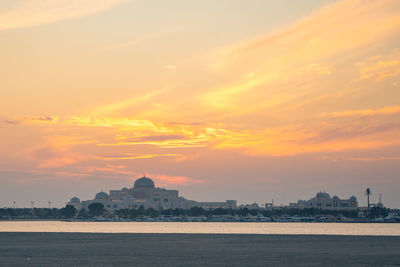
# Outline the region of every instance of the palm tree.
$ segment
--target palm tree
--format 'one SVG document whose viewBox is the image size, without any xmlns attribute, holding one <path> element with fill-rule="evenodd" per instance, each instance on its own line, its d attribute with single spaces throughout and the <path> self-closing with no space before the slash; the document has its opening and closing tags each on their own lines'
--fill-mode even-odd
<svg viewBox="0 0 400 267">
<path fill-rule="evenodd" d="M 365 194 L 367 197 L 367 210 L 369 215 L 370 205 L 370 199 L 369 201 L 370 196 L 372 193 L 370 189 L 371 188 L 367 188 L 365 192 Z"/>
</svg>

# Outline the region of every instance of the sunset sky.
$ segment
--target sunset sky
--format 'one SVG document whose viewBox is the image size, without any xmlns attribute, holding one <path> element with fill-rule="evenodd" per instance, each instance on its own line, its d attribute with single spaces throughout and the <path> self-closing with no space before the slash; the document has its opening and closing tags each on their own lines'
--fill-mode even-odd
<svg viewBox="0 0 400 267">
<path fill-rule="evenodd" d="M 240 203 L 287 203 L 310 198 L 321 190 L 345 199 L 355 194 L 362 206 L 366 205 L 364 191 L 369 186 L 372 191 L 372 203 L 376 203 L 381 192 L 385 206 L 400 208 L 400 0 L 355 1 L 287 0 L 192 0 L 1 0 L 0 7 L 0 207 L 11 206 L 14 199 L 19 207 L 29 207 L 31 199 L 38 206 L 47 206 L 49 201 L 59 208 L 74 195 L 84 199 L 92 199 L 97 192 L 132 186 L 133 181 L 144 173 L 155 180 L 157 186 L 180 190 L 180 195 L 190 199 L 209 201 L 236 199 Z"/>
</svg>

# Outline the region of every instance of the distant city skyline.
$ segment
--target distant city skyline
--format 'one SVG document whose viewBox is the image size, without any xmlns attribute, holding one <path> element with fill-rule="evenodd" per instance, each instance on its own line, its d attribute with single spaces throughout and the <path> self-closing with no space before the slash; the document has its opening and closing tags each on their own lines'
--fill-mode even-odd
<svg viewBox="0 0 400 267">
<path fill-rule="evenodd" d="M 59 208 L 75 193 L 83 199 L 90 199 L 102 189 L 121 189 L 145 172 L 161 187 L 178 189 L 183 196 L 200 201 L 223 201 L 234 197 L 239 203 L 265 203 L 273 199 L 277 204 L 312 198 L 319 191 L 333 192 L 342 198 L 354 195 L 361 206 L 366 206 L 365 189 L 372 188 L 371 202 L 378 202 L 380 193 L 385 207 L 400 208 L 400 0 L 355 1 L 351 0 L 286 0 L 276 1 L 254 0 L 196 0 L 192 1 L 116 0 L 14 0 L 0 2 L 0 100 L 0 206 L 30 207 L 33 200 L 35 206 L 47 207 L 49 202 Z"/>
<path fill-rule="evenodd" d="M 295 208 L 314 207 L 319 208 L 316 203 L 320 201 L 325 206 L 329 201 L 328 210 L 331 204 L 334 209 L 339 203 L 333 204 L 333 200 L 335 197 L 339 201 L 345 201 L 349 207 L 359 207 L 357 199 L 353 195 L 347 199 L 339 199 L 336 195 L 331 199 L 329 192 L 323 191 L 317 192 L 315 197 L 299 199 L 294 202 L 286 202 L 278 203 L 274 202 L 274 199 L 266 199 L 265 201 L 257 202 L 249 202 L 237 203 L 235 199 L 223 201 L 220 199 L 207 200 L 203 199 L 202 202 L 197 202 L 192 200 L 188 200 L 185 196 L 178 193 L 179 190 L 168 188 L 155 186 L 156 184 L 153 179 L 143 174 L 143 177 L 138 177 L 134 179 L 134 186 L 132 189 L 129 184 L 121 189 L 103 189 L 99 192 L 94 193 L 94 195 L 87 200 L 80 199 L 79 195 L 74 193 L 70 194 L 72 196 L 70 200 L 65 202 L 59 207 L 51 205 L 54 203 L 50 200 L 46 202 L 48 206 L 35 206 L 35 201 L 29 201 L 30 206 L 17 206 L 17 201 L 12 201 L 12 206 L 3 206 L 9 208 L 31 208 L 35 207 L 42 208 L 59 208 L 68 205 L 74 205 L 78 209 L 85 208 L 92 203 L 95 203 L 97 199 L 103 200 L 102 196 L 106 195 L 106 202 L 102 201 L 99 202 L 105 205 L 112 203 L 120 205 L 115 207 L 105 207 L 113 209 L 126 208 L 133 208 L 131 204 L 137 204 L 135 208 L 138 208 L 142 203 L 144 208 L 157 208 L 153 206 L 158 203 L 153 204 L 142 202 L 139 202 L 145 199 L 144 195 L 136 196 L 133 190 L 138 181 L 145 179 L 152 182 L 152 188 L 144 190 L 147 191 L 156 192 L 145 198 L 153 198 L 153 194 L 155 194 L 159 197 L 162 195 L 169 199 L 174 199 L 178 197 L 178 194 L 181 199 L 178 205 L 177 198 L 172 206 L 186 209 L 198 205 L 206 207 L 207 203 L 214 204 L 219 207 L 224 207 L 231 204 L 233 200 L 235 203 L 234 207 L 252 206 L 254 203 L 262 207 L 267 205 L 270 206 L 285 206 Z M 379 202 L 382 206 L 382 194 L 380 194 L 378 199 L 375 203 L 372 198 L 371 206 L 376 206 Z M 125 199 L 127 194 L 133 198 Z M 350 204 L 350 200 L 355 202 Z M 110 194 L 105 193 L 109 190 Z M 165 190 L 165 194 L 161 192 Z M 139 200 L 135 200 L 138 196 Z M 107 203 L 109 199 L 111 203 Z M 164 209 L 168 208 L 168 204 Z M 139 187 L 139 191 L 142 191 Z"/>
</svg>

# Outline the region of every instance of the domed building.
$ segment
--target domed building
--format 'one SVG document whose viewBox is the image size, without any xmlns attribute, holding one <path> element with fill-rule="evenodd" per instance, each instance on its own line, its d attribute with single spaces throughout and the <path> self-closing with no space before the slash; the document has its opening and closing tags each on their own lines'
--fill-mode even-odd
<svg viewBox="0 0 400 267">
<path fill-rule="evenodd" d="M 103 199 L 101 200 L 109 199 L 109 198 L 108 194 L 102 191 L 100 192 L 95 195 L 95 199 L 99 200 Z"/>
<path fill-rule="evenodd" d="M 77 197 L 72 197 L 69 202 L 70 203 L 66 203 L 73 206 L 76 208 L 80 208 L 81 207 L 81 203 L 79 198 Z"/>
<path fill-rule="evenodd" d="M 317 195 L 309 200 L 300 200 L 296 203 L 291 203 L 288 205 L 292 208 L 315 208 L 319 209 L 342 210 L 353 210 L 358 208 L 358 202 L 356 197 L 352 196 L 348 199 L 340 199 L 339 197 L 335 196 L 331 198 L 329 194 L 325 192 L 320 192 L 316 194 Z"/>
<path fill-rule="evenodd" d="M 74 197 L 72 198 L 71 198 L 70 202 L 73 203 L 80 203 L 80 199 L 78 197 Z"/>
<path fill-rule="evenodd" d="M 189 200 L 179 196 L 178 190 L 168 190 L 156 187 L 153 180 L 145 176 L 144 176 L 137 179 L 134 183 L 132 188 L 127 188 L 125 187 L 120 190 L 110 190 L 109 194 L 102 191 L 96 194 L 94 199 L 80 202 L 78 198 L 73 197 L 67 205 L 73 205 L 78 209 L 84 208 L 87 209 L 91 203 L 102 203 L 106 209 L 110 210 L 125 209 L 129 209 L 142 207 L 146 209 L 151 208 L 159 210 L 160 209 L 171 209 L 180 208 L 187 209 L 192 207 L 215 208 L 236 208 L 236 201 L 232 200 L 228 200 L 224 202 L 200 202 Z"/>
<path fill-rule="evenodd" d="M 329 194 L 325 192 L 320 192 L 316 194 L 316 198 L 319 200 L 323 201 L 324 200 L 330 200 L 331 198 Z"/>
<path fill-rule="evenodd" d="M 144 176 L 136 180 L 134 184 L 134 188 L 139 189 L 153 189 L 155 188 L 155 184 L 154 183 L 151 179 Z"/>
</svg>

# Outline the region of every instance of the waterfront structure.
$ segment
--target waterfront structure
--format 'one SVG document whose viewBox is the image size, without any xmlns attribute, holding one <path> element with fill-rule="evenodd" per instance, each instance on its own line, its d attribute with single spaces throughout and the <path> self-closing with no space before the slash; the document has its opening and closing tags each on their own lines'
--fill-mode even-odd
<svg viewBox="0 0 400 267">
<path fill-rule="evenodd" d="M 79 209 L 87 209 L 91 203 L 100 203 L 104 205 L 105 209 L 109 210 L 128 209 L 136 209 L 142 207 L 146 209 L 151 208 L 158 210 L 163 209 L 174 209 L 176 208 L 189 209 L 193 207 L 201 207 L 206 209 L 217 208 L 236 208 L 237 204 L 235 200 L 228 200 L 224 202 L 199 202 L 192 200 L 188 200 L 179 196 L 178 190 L 169 190 L 162 188 L 156 187 L 154 181 L 147 177 L 143 176 L 135 181 L 132 188 L 123 188 L 120 190 L 110 190 L 108 194 L 102 191 L 96 194 L 94 199 L 83 201 L 76 197 L 71 198 L 67 205 L 72 205 Z"/>
<path fill-rule="evenodd" d="M 243 204 L 238 207 L 242 209 L 246 208 L 252 210 L 257 210 L 261 207 L 256 203 L 251 203 L 253 204 Z"/>
<path fill-rule="evenodd" d="M 290 203 L 289 206 L 291 208 L 313 208 L 333 210 L 356 210 L 358 207 L 358 202 L 356 197 L 352 196 L 348 199 L 341 199 L 337 196 L 331 197 L 328 193 L 322 192 L 315 194 L 317 195 L 309 200 L 300 200 L 296 203 Z"/>
<path fill-rule="evenodd" d="M 379 198 L 379 202 L 375 204 L 373 203 L 370 204 L 370 207 L 383 208 L 384 208 L 384 204 L 382 202 L 382 196 L 380 193 Z"/>
</svg>

